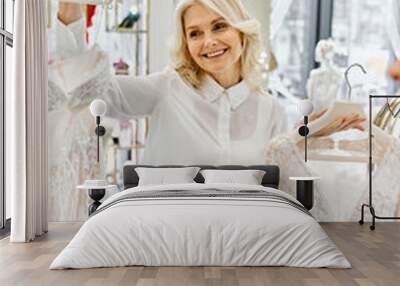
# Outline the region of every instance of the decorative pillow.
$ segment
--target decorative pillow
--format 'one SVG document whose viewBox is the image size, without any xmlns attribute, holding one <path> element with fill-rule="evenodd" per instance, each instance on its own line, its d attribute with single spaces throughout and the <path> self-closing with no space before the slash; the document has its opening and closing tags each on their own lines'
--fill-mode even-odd
<svg viewBox="0 0 400 286">
<path fill-rule="evenodd" d="M 231 183 L 242 184 L 257 185 L 261 185 L 264 176 L 266 172 L 261 170 L 222 170 L 207 169 L 200 171 L 205 180 L 205 183 Z"/>
<path fill-rule="evenodd" d="M 150 185 L 176 184 L 195 183 L 194 179 L 201 168 L 197 167 L 193 167 L 171 168 L 156 168 L 136 167 L 135 170 L 139 177 L 139 186 Z"/>
</svg>

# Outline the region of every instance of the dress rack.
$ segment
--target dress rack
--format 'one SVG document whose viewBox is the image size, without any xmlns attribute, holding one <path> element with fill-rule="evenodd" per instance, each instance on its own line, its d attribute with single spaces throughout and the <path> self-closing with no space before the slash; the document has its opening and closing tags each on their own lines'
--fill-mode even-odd
<svg viewBox="0 0 400 286">
<path fill-rule="evenodd" d="M 369 170 L 369 204 L 363 203 L 361 209 L 361 218 L 359 222 L 361 226 L 364 222 L 364 209 L 365 207 L 369 208 L 370 212 L 372 216 L 372 223 L 370 226 L 370 230 L 375 230 L 375 219 L 386 220 L 399 220 L 400 217 L 388 217 L 380 216 L 376 215 L 375 209 L 373 205 L 372 196 L 372 170 L 373 166 L 372 157 L 372 140 L 373 136 L 372 131 L 372 105 L 373 99 L 379 98 L 383 98 L 387 100 L 387 104 L 386 108 L 389 108 L 390 113 L 394 117 L 399 116 L 399 113 L 394 114 L 391 109 L 389 102 L 388 103 L 389 98 L 400 98 L 400 95 L 369 95 L 369 153 L 369 162 L 368 166 Z"/>
</svg>

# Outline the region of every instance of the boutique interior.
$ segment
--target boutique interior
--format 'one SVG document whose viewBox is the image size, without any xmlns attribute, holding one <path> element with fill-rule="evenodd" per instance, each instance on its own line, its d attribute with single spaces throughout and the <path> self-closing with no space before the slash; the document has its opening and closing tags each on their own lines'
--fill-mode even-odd
<svg viewBox="0 0 400 286">
<path fill-rule="evenodd" d="M 0 112 L 0 285 L 357 285 L 397 285 L 400 268 L 400 28 L 400 0 L 0 0 L 1 95 Z"/>
</svg>

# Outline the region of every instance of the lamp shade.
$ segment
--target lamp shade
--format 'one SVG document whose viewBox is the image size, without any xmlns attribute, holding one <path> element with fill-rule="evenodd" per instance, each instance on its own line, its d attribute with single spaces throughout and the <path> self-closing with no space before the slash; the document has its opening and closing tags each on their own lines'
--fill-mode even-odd
<svg viewBox="0 0 400 286">
<path fill-rule="evenodd" d="M 305 100 L 301 100 L 298 105 L 298 109 L 299 113 L 303 116 L 307 116 L 311 114 L 313 111 L 313 105 L 311 101 L 307 99 Z"/>
<path fill-rule="evenodd" d="M 105 101 L 104 101 L 100 99 L 94 99 L 90 105 L 90 111 L 92 115 L 96 117 L 97 116 L 104 116 L 104 113 L 105 115 L 107 109 L 107 105 L 106 105 Z"/>
</svg>

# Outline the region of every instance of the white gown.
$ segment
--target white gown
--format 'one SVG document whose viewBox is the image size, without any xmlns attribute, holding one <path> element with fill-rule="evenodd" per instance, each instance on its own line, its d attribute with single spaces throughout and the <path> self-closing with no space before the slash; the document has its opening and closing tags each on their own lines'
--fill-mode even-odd
<svg viewBox="0 0 400 286">
<path fill-rule="evenodd" d="M 96 178 L 101 175 L 102 170 L 96 167 L 96 137 L 94 133 L 95 121 L 88 108 L 91 99 L 99 94 L 107 91 L 102 79 L 111 77 L 108 60 L 103 53 L 96 48 L 87 51 L 84 41 L 83 21 L 81 20 L 67 28 L 58 21 L 56 29 L 56 41 L 57 51 L 55 61 L 49 67 L 48 129 L 49 139 L 49 192 L 48 196 L 49 216 L 49 221 L 81 221 L 87 219 L 87 207 L 90 201 L 87 194 L 84 190 L 77 190 L 76 186 L 82 184 L 85 179 Z M 67 29 L 71 33 L 64 33 Z"/>
<path fill-rule="evenodd" d="M 307 91 L 309 99 L 311 100 L 314 106 L 314 110 L 318 111 L 329 107 L 335 100 L 342 82 L 343 78 L 341 71 L 337 68 L 326 62 L 322 62 L 322 66 L 318 68 L 311 71 L 309 78 L 307 82 Z"/>
<path fill-rule="evenodd" d="M 344 164 L 337 162 L 316 162 L 310 161 L 306 164 L 304 161 L 303 152 L 295 144 L 296 142 L 290 134 L 284 134 L 276 137 L 268 144 L 266 154 L 266 162 L 270 164 L 277 164 L 280 168 L 280 189 L 296 197 L 295 183 L 289 180 L 289 176 L 320 176 L 322 180 L 316 181 L 314 192 L 314 206 L 311 212 L 318 221 L 356 221 L 360 220 L 361 203 L 368 203 L 368 170 L 366 165 L 364 169 L 358 167 L 356 168 L 349 163 Z M 373 172 L 373 203 L 377 215 L 384 216 L 393 216 L 398 215 L 400 199 L 400 181 L 398 176 L 400 167 L 400 141 L 393 137 L 382 160 Z M 366 221 L 371 218 L 368 209 L 365 209 Z"/>
</svg>

